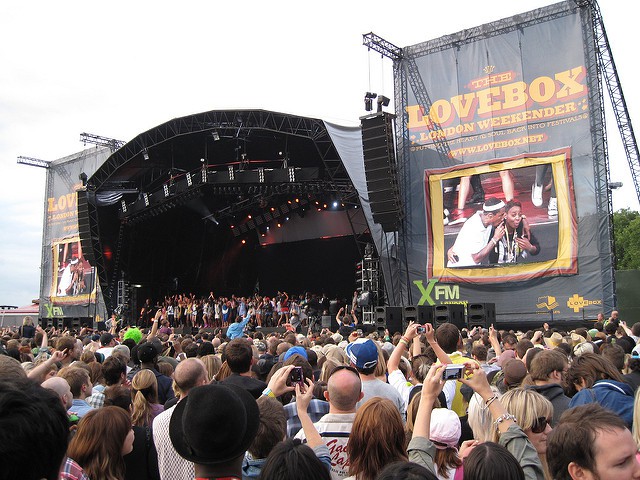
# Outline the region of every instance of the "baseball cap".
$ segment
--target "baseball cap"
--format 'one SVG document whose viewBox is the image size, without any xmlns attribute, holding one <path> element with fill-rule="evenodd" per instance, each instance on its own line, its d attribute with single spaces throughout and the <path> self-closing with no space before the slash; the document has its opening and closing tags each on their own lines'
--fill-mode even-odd
<svg viewBox="0 0 640 480">
<path fill-rule="evenodd" d="M 299 346 L 295 346 L 290 348 L 285 352 L 283 357 L 283 361 L 285 361 L 295 354 L 301 355 L 305 360 L 308 360 L 308 356 L 306 351 L 304 347 Z"/>
<path fill-rule="evenodd" d="M 107 332 L 108 333 L 103 333 L 100 337 L 100 342 L 102 346 L 105 346 L 109 344 L 114 338 L 115 337 L 111 334 Z"/>
<path fill-rule="evenodd" d="M 378 362 L 378 350 L 373 340 L 369 339 L 360 338 L 346 346 L 346 353 L 350 360 L 357 368 L 364 369 L 372 368 L 376 366 Z"/>
<path fill-rule="evenodd" d="M 429 438 L 435 445 L 437 449 L 456 448 L 461 435 L 461 424 L 458 415 L 453 411 L 446 408 L 436 408 L 432 410 L 430 424 L 430 433 Z"/>
</svg>

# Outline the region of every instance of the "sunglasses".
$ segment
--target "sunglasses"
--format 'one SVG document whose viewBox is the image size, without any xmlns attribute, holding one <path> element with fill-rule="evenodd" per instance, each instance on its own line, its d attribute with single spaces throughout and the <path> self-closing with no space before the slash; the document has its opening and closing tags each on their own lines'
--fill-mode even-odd
<svg viewBox="0 0 640 480">
<path fill-rule="evenodd" d="M 551 420 L 546 418 L 547 417 L 538 417 L 534 422 L 531 428 L 532 432 L 537 434 L 542 433 L 546 430 L 547 425 L 551 425 Z"/>
</svg>

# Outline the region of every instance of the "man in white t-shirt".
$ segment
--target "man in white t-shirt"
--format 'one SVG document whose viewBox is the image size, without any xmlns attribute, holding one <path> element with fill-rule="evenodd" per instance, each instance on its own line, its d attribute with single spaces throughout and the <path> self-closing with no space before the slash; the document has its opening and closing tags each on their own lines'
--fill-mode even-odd
<svg viewBox="0 0 640 480">
<path fill-rule="evenodd" d="M 503 221 L 505 216 L 505 205 L 503 201 L 489 196 L 483 205 L 483 210 L 476 212 L 462 227 L 457 236 L 454 245 L 447 251 L 448 267 L 465 267 L 479 265 L 484 261 L 495 247 L 504 234 L 505 230 Z M 492 228 L 495 228 L 493 237 L 491 237 Z"/>
</svg>

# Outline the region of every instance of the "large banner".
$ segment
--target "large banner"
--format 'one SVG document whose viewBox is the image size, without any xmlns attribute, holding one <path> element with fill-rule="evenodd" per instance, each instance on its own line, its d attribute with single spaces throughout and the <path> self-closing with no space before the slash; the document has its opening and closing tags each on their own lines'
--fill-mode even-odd
<svg viewBox="0 0 640 480">
<path fill-rule="evenodd" d="M 43 251 L 40 294 L 40 316 L 44 318 L 62 318 L 67 317 L 86 318 L 91 317 L 98 321 L 105 319 L 105 307 L 101 297 L 95 269 L 88 261 L 83 253 L 79 235 L 77 201 L 77 190 L 83 187 L 79 176 L 83 173 L 89 178 L 109 155 L 110 150 L 103 149 L 92 149 L 51 162 L 47 172 L 47 192 L 43 241 Z"/>
<path fill-rule="evenodd" d="M 598 312 L 612 309 L 613 288 L 606 195 L 599 186 L 607 165 L 604 156 L 593 155 L 602 145 L 600 98 L 596 75 L 590 11 L 570 1 L 403 49 L 405 60 L 397 72 L 397 85 L 404 85 L 403 124 L 398 126 L 404 155 L 403 190 L 407 216 L 405 235 L 407 286 L 414 303 L 425 304 L 495 302 L 498 319 L 544 321 L 563 319 L 594 318 Z M 423 85 L 414 81 L 416 74 L 409 69 L 416 69 Z M 430 109 L 423 108 L 426 97 L 431 101 Z"/>
</svg>

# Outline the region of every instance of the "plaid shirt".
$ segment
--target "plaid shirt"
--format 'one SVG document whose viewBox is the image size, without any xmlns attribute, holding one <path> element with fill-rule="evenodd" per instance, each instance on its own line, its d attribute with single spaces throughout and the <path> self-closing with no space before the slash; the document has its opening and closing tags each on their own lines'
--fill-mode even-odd
<svg viewBox="0 0 640 480">
<path fill-rule="evenodd" d="M 84 400 L 91 406 L 95 408 L 102 408 L 104 405 L 105 397 L 104 393 L 100 392 L 96 392 Z"/>
<path fill-rule="evenodd" d="M 90 480 L 88 476 L 84 472 L 82 468 L 71 458 L 67 457 L 60 471 L 59 480 Z"/>
<path fill-rule="evenodd" d="M 302 427 L 301 422 L 297 414 L 296 405 L 295 401 L 292 402 L 284 406 L 286 418 L 287 418 L 287 437 L 292 438 L 300 431 Z M 329 413 L 329 402 L 324 401 L 313 398 L 307 410 L 311 419 L 314 423 L 320 420 L 325 415 Z"/>
</svg>

